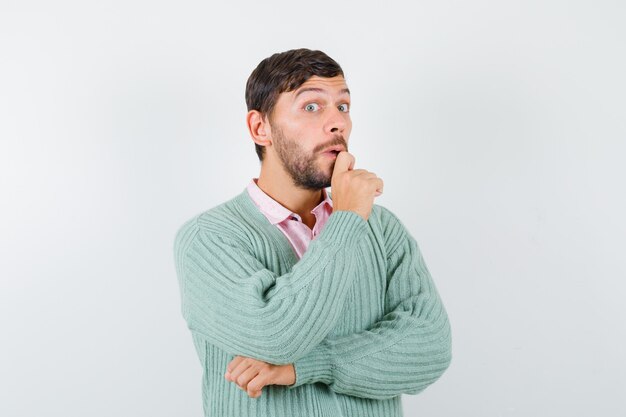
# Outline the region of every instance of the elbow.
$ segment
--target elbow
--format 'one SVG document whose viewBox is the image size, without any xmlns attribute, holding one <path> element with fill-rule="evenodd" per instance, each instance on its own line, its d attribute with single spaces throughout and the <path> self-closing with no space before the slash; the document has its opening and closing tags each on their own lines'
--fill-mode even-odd
<svg viewBox="0 0 626 417">
<path fill-rule="evenodd" d="M 442 330 L 441 336 L 436 343 L 431 346 L 427 353 L 423 352 L 418 356 L 419 358 L 416 364 L 415 375 L 412 386 L 404 393 L 411 394 L 418 394 L 432 384 L 439 380 L 449 367 L 452 361 L 452 343 L 449 325 L 446 323 Z"/>
<path fill-rule="evenodd" d="M 415 380 L 411 391 L 407 392 L 410 394 L 417 394 L 440 379 L 449 367 L 451 363 L 451 354 L 450 350 L 446 350 L 439 353 L 439 354 L 431 356 L 429 365 L 421 368 L 418 374 L 418 379 Z"/>
<path fill-rule="evenodd" d="M 446 320 L 445 326 L 443 326 L 437 349 L 432 353 L 431 362 L 433 365 L 433 376 L 434 378 L 431 383 L 439 379 L 445 372 L 449 368 L 452 361 L 452 342 L 450 325 L 448 321 Z"/>
<path fill-rule="evenodd" d="M 451 355 L 449 350 L 438 355 L 431 356 L 428 365 L 422 365 L 415 373 L 415 379 L 413 379 L 411 384 L 402 392 L 412 395 L 418 394 L 437 381 L 445 372 L 449 368 L 451 361 Z"/>
<path fill-rule="evenodd" d="M 440 378 L 446 371 L 450 366 L 452 359 L 452 355 L 451 344 L 449 340 L 448 341 L 446 348 L 439 357 L 439 364 L 438 369 L 432 382 L 434 382 Z"/>
<path fill-rule="evenodd" d="M 450 327 L 448 322 L 445 328 L 445 332 L 442 336 L 441 348 L 440 352 L 441 362 L 441 369 L 439 377 L 448 369 L 451 363 L 452 359 L 452 343 L 451 332 Z"/>
</svg>

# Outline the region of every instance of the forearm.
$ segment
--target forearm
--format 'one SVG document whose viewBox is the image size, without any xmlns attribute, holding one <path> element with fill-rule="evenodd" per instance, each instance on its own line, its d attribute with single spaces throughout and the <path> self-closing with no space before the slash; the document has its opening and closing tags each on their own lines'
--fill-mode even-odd
<svg viewBox="0 0 626 417">
<path fill-rule="evenodd" d="M 408 233 L 403 232 L 399 241 L 387 258 L 388 284 L 385 295 L 385 315 L 371 327 L 354 333 L 340 336 L 329 335 L 319 344 L 295 361 L 296 382 L 290 389 L 306 383 L 323 382 L 335 391 L 344 394 L 377 399 L 390 398 L 403 393 L 416 394 L 437 380 L 448 367 L 451 360 L 451 334 L 448 316 L 415 240 Z M 368 304 L 364 301 L 358 305 Z"/>
<path fill-rule="evenodd" d="M 178 234 L 175 246 L 176 263 L 182 298 L 182 312 L 189 328 L 223 350 L 232 354 L 255 358 L 273 364 L 292 363 L 312 346 L 319 344 L 328 333 L 338 319 L 343 301 L 354 278 L 357 240 L 366 232 L 366 222 L 354 212 L 339 211 L 332 214 L 321 234 L 310 244 L 309 249 L 289 273 L 279 276 L 264 267 L 258 260 L 239 245 L 215 233 L 208 233 L 192 224 Z"/>
<path fill-rule="evenodd" d="M 451 359 L 451 339 L 449 322 L 444 307 L 440 305 L 432 311 L 431 320 L 422 323 L 406 317 L 380 321 L 370 329 L 360 332 L 339 337 L 327 337 L 307 354 L 295 361 L 296 383 L 291 388 L 310 383 L 321 382 L 327 384 L 334 391 L 343 394 L 376 399 L 386 399 L 402 394 L 416 394 L 437 380 L 448 367 Z"/>
</svg>

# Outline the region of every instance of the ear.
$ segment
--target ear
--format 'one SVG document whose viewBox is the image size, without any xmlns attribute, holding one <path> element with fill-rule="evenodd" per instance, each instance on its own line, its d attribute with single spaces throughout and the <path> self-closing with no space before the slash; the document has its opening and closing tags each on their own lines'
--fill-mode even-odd
<svg viewBox="0 0 626 417">
<path fill-rule="evenodd" d="M 271 145 L 271 131 L 269 123 L 266 117 L 262 117 L 260 112 L 256 110 L 252 110 L 248 112 L 246 119 L 247 126 L 253 141 L 257 144 L 262 146 L 266 146 Z"/>
</svg>

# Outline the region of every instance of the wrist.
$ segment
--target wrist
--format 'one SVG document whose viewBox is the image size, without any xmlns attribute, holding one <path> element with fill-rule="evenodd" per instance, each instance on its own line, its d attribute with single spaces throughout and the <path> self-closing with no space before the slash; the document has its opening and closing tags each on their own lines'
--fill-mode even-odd
<svg viewBox="0 0 626 417">
<path fill-rule="evenodd" d="M 295 370 L 293 364 L 288 364 L 286 365 L 278 365 L 276 371 L 276 375 L 274 383 L 276 385 L 288 385 L 286 386 L 293 385 L 296 381 L 296 377 Z"/>
<path fill-rule="evenodd" d="M 333 379 L 332 370 L 332 356 L 329 345 L 323 341 L 305 356 L 295 361 L 293 365 L 295 373 L 296 382 L 292 385 L 287 388 L 294 388 L 301 385 L 319 382 L 327 384 L 331 383 Z"/>
</svg>

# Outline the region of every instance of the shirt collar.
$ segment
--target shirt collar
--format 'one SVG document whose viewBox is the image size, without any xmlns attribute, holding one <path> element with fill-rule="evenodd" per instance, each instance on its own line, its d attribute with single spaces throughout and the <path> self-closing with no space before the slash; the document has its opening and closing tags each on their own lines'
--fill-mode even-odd
<svg viewBox="0 0 626 417">
<path fill-rule="evenodd" d="M 247 187 L 249 193 L 253 200 L 272 224 L 277 224 L 293 216 L 301 220 L 299 215 L 286 208 L 271 197 L 258 187 L 257 182 L 258 178 L 252 178 Z M 325 208 L 330 211 L 332 211 L 332 204 L 331 193 L 326 191 L 326 189 L 322 189 L 324 199 L 310 211 L 318 217 L 318 213 Z"/>
</svg>

